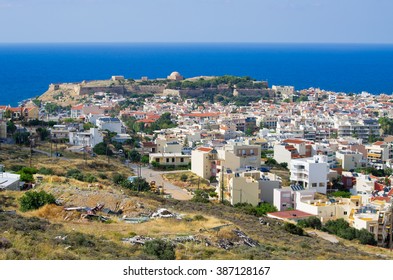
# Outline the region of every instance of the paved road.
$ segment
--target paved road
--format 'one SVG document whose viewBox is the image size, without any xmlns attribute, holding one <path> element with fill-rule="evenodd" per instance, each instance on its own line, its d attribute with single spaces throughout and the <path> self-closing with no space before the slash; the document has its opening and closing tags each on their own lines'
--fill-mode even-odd
<svg viewBox="0 0 393 280">
<path fill-rule="evenodd" d="M 162 178 L 162 174 L 167 173 L 176 173 L 180 171 L 155 171 L 149 168 L 145 167 L 141 167 L 141 176 L 145 178 L 148 182 L 155 181 L 157 186 L 161 186 L 160 185 L 164 187 L 164 192 L 168 194 L 171 194 L 174 199 L 181 200 L 190 200 L 193 196 L 190 194 L 185 190 L 166 181 Z M 131 167 L 135 174 L 137 174 L 137 168 L 140 168 L 136 165 L 132 164 Z"/>
</svg>

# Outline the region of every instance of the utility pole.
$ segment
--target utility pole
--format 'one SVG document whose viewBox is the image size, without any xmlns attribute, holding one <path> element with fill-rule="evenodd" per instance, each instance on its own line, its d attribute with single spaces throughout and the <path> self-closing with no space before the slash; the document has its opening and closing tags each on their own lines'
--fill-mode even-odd
<svg viewBox="0 0 393 280">
<path fill-rule="evenodd" d="M 222 166 L 221 175 L 221 203 L 224 203 L 224 168 L 225 170 L 224 166 Z"/>
<path fill-rule="evenodd" d="M 33 147 L 32 149 L 33 145 L 33 140 L 31 137 L 30 142 L 30 154 L 29 165 L 31 169 L 32 166 L 32 161 Z"/>
<path fill-rule="evenodd" d="M 392 250 L 392 237 L 393 221 L 393 202 L 392 205 L 390 207 L 390 219 L 389 236 L 389 248 L 391 252 Z"/>
<path fill-rule="evenodd" d="M 50 140 L 50 155 L 48 156 L 52 157 L 52 138 L 50 138 L 49 142 Z"/>
</svg>

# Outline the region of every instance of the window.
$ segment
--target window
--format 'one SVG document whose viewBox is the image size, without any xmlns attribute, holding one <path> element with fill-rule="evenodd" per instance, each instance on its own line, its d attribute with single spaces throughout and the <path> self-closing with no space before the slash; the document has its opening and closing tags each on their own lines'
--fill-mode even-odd
<svg viewBox="0 0 393 280">
<path fill-rule="evenodd" d="M 182 162 L 184 162 L 184 158 L 180 158 L 180 162 L 184 163 Z"/>
<path fill-rule="evenodd" d="M 166 162 L 169 163 L 169 158 L 166 158 Z"/>
<path fill-rule="evenodd" d="M 172 158 L 172 163 L 175 162 L 175 158 Z"/>
<path fill-rule="evenodd" d="M 374 226 L 370 226 L 369 228 L 369 232 L 374 233 Z"/>
<path fill-rule="evenodd" d="M 312 183 L 312 187 L 317 187 L 317 183 Z"/>
<path fill-rule="evenodd" d="M 324 187 L 324 183 L 319 183 L 319 187 Z"/>
<path fill-rule="evenodd" d="M 157 159 L 156 157 L 155 162 L 159 163 L 159 161 L 160 161 L 158 157 Z"/>
<path fill-rule="evenodd" d="M 344 211 L 344 215 L 347 215 L 347 211 Z"/>
</svg>

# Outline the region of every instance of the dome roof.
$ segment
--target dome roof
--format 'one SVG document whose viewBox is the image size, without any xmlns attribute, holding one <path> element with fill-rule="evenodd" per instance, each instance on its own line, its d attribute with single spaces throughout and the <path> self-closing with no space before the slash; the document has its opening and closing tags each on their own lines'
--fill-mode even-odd
<svg viewBox="0 0 393 280">
<path fill-rule="evenodd" d="M 181 76 L 179 72 L 175 71 L 171 73 L 170 76 L 179 76 L 177 77 Z"/>
</svg>

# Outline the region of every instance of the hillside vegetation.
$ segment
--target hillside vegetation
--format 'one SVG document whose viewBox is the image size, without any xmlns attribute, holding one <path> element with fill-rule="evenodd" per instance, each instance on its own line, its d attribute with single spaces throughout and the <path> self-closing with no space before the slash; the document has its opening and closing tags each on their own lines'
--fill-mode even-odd
<svg viewBox="0 0 393 280">
<path fill-rule="evenodd" d="M 96 157 L 85 162 L 82 155 L 75 154 L 73 158 L 52 159 L 40 154 L 33 154 L 32 164 L 38 169 L 52 174 L 41 175 L 43 180 L 35 186 L 35 191 L 44 191 L 54 196 L 57 204 L 48 204 L 36 210 L 20 212 L 20 199 L 26 191 L 19 192 L 9 191 L 0 192 L 0 259 L 155 259 L 165 257 L 188 260 L 189 259 L 392 259 L 392 254 L 385 249 L 361 245 L 355 241 L 340 240 L 339 244 L 334 244 L 313 235 L 301 235 L 292 234 L 285 230 L 284 223 L 264 217 L 262 224 L 258 218 L 233 207 L 212 203 L 197 203 L 190 201 L 178 201 L 147 192 L 134 192 L 117 185 L 111 180 L 114 173 L 121 173 L 128 176 L 133 174 L 117 159 L 112 159 L 109 164 L 104 158 Z M 2 146 L 0 160 L 9 169 L 17 165 L 29 166 L 29 151 L 12 147 Z M 157 254 L 140 244 L 132 244 L 138 238 L 147 244 L 151 239 L 162 240 L 163 244 L 171 244 L 164 248 L 172 252 L 162 255 Z M 83 174 L 89 173 L 97 179 L 92 183 L 83 181 L 67 176 L 69 170 L 78 169 Z M 89 212 L 68 209 L 72 207 L 85 207 L 91 209 L 103 205 L 96 213 L 99 218 L 89 216 Z M 163 208 L 167 209 L 162 216 L 171 213 L 173 217 L 165 218 L 154 213 Z M 141 223 L 127 223 L 125 218 L 138 220 L 145 221 Z"/>
</svg>

